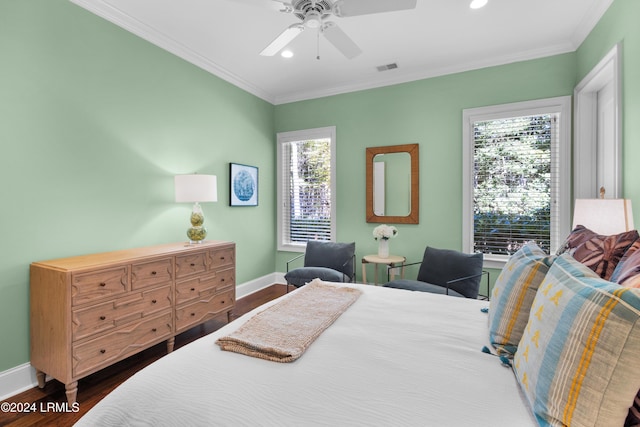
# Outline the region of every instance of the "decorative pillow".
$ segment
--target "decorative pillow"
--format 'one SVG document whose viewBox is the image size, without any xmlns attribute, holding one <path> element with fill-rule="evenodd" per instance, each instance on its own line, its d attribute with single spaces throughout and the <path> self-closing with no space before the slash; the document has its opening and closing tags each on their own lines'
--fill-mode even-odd
<svg viewBox="0 0 640 427">
<path fill-rule="evenodd" d="M 636 361 L 640 349 L 640 290 L 627 288 L 603 280 L 565 253 L 556 259 L 539 289 L 532 306 L 529 320 L 514 359 L 514 371 L 540 425 L 545 426 L 567 425 L 576 426 L 623 426 L 640 384 L 640 364 Z"/>
<path fill-rule="evenodd" d="M 594 232 L 581 225 L 577 225 L 575 229 L 572 230 L 567 238 L 557 251 L 555 255 L 560 255 L 567 252 L 572 253 L 579 245 L 593 237 L 598 234 Z"/>
<path fill-rule="evenodd" d="M 490 341 L 500 354 L 505 353 L 514 354 L 529 318 L 529 312 L 537 290 L 556 256 L 546 255 L 535 243 L 531 242 L 524 245 L 521 249 L 511 256 L 501 272 L 494 285 L 490 302 L 489 317 L 489 325 Z"/>
<path fill-rule="evenodd" d="M 610 236 L 594 234 L 590 237 L 578 245 L 572 253 L 573 257 L 593 270 L 603 279 L 609 280 L 619 262 L 625 253 L 629 248 L 639 237 L 637 230 L 634 230 Z M 583 237 L 589 234 L 585 233 Z M 583 226 L 578 226 L 577 229 Z"/>
<path fill-rule="evenodd" d="M 609 280 L 627 287 L 640 287 L 640 249 L 640 240 L 636 240 L 626 252 L 618 264 Z"/>
<path fill-rule="evenodd" d="M 629 410 L 629 413 L 625 422 L 624 427 L 636 427 L 640 426 L 640 390 L 636 396 L 635 396 L 633 404 Z"/>
</svg>

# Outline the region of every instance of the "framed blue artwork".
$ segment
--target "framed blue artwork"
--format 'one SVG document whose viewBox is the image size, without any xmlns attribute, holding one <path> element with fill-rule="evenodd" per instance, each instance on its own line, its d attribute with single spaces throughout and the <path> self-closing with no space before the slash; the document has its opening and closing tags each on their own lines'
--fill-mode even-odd
<svg viewBox="0 0 640 427">
<path fill-rule="evenodd" d="M 230 163 L 230 206 L 258 206 L 258 168 L 253 166 L 233 163 Z"/>
</svg>

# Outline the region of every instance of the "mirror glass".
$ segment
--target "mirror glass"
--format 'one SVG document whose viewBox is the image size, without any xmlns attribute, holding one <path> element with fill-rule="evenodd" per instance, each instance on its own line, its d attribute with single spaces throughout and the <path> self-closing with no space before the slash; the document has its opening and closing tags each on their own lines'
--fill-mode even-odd
<svg viewBox="0 0 640 427">
<path fill-rule="evenodd" d="M 411 166 L 409 153 L 405 152 L 380 154 L 373 157 L 374 165 L 373 193 L 374 201 L 374 214 L 377 216 L 405 216 L 409 215 L 411 208 L 410 192 L 411 188 Z"/>
<path fill-rule="evenodd" d="M 418 223 L 419 193 L 418 143 L 392 146 L 372 147 L 366 149 L 367 215 L 367 222 L 384 223 Z"/>
</svg>

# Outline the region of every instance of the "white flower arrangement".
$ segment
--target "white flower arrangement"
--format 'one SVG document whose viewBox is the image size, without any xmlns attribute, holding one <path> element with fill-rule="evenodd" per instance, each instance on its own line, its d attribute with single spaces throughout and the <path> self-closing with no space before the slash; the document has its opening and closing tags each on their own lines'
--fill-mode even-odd
<svg viewBox="0 0 640 427">
<path fill-rule="evenodd" d="M 374 239 L 377 240 L 381 239 L 382 240 L 388 240 L 395 237 L 399 233 L 395 226 L 389 226 L 384 224 L 378 226 L 374 228 L 373 233 Z"/>
</svg>

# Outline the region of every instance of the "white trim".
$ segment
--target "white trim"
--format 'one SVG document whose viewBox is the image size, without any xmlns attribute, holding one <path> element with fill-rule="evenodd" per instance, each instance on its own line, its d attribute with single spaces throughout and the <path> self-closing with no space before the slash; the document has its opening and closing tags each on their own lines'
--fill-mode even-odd
<svg viewBox="0 0 640 427">
<path fill-rule="evenodd" d="M 35 387 L 38 385 L 35 370 L 29 363 L 25 363 L 13 368 L 0 372 L 0 401 L 4 400 Z M 285 284 L 284 273 L 275 272 L 241 284 L 236 287 L 236 299 L 240 299 L 265 288 L 278 283 Z M 47 376 L 47 380 L 51 379 Z"/>
<path fill-rule="evenodd" d="M 130 16 L 101 0 L 70 0 L 71 2 L 177 56 L 264 100 L 272 104 L 276 105 L 377 88 L 462 72 L 552 56 L 575 51 L 593 29 L 614 0 L 602 0 L 589 10 L 569 41 L 539 49 L 530 50 L 488 59 L 482 59 L 434 69 L 430 69 L 412 73 L 404 73 L 382 78 L 377 75 L 368 79 L 364 77 L 357 82 L 335 87 L 328 87 L 315 90 L 289 93 L 272 93 L 260 88 L 172 38 Z"/>
<path fill-rule="evenodd" d="M 317 139 L 331 138 L 330 148 L 331 152 L 330 164 L 331 206 L 331 227 L 330 229 L 331 241 L 335 241 L 337 228 L 336 224 L 337 216 L 337 189 L 336 178 L 337 174 L 336 159 L 337 148 L 336 131 L 336 126 L 325 127 L 277 133 L 277 163 L 276 167 L 277 175 L 277 251 L 300 252 L 305 252 L 306 247 L 306 243 L 295 244 L 291 243 L 284 243 L 284 230 L 282 229 L 283 223 L 282 219 L 284 214 L 285 202 L 282 194 L 283 186 L 283 168 L 286 166 L 282 164 L 282 146 L 284 143 Z"/>
<path fill-rule="evenodd" d="M 69 0 L 73 3 L 141 38 L 199 67 L 245 91 L 273 104 L 275 97 L 248 81 L 222 67 L 189 47 L 146 24 L 132 17 L 101 0 Z"/>
<path fill-rule="evenodd" d="M 597 155 L 597 93 L 609 83 L 614 85 L 613 93 L 614 115 L 614 130 L 613 164 L 611 168 L 614 172 L 614 189 L 606 188 L 607 195 L 616 198 L 622 198 L 622 111 L 621 46 L 618 42 L 574 89 L 574 108 L 575 112 L 574 129 L 575 140 L 574 157 L 574 178 L 573 195 L 575 199 L 584 198 L 597 198 L 599 192 L 596 181 Z"/>
<path fill-rule="evenodd" d="M 239 299 L 261 290 L 275 284 L 279 283 L 283 284 L 286 283 L 283 273 L 274 273 L 276 272 L 263 276 L 248 282 L 241 284 L 236 287 L 236 299 Z"/>
<path fill-rule="evenodd" d="M 37 386 L 37 380 L 35 370 L 31 367 L 30 363 L 26 363 L 9 369 L 0 373 L 0 400 L 3 400 Z"/>
</svg>

